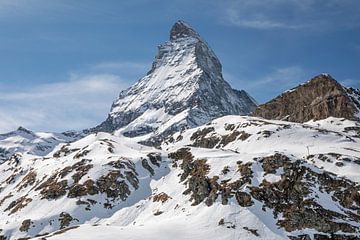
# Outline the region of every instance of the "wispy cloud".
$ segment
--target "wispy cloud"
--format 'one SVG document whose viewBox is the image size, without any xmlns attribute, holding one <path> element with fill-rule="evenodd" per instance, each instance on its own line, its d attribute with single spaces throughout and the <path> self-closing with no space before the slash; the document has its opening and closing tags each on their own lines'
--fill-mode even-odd
<svg viewBox="0 0 360 240">
<path fill-rule="evenodd" d="M 360 81 L 359 79 L 353 79 L 347 78 L 349 79 L 345 79 L 339 82 L 344 86 L 349 87 L 357 87 L 359 85 Z"/>
<path fill-rule="evenodd" d="M 279 20 L 274 19 L 270 18 L 264 14 L 255 14 L 252 16 L 247 16 L 242 13 L 243 12 L 238 10 L 240 9 L 233 9 L 231 8 L 226 10 L 226 16 L 224 20 L 229 24 L 240 27 L 248 28 L 261 29 L 270 29 L 298 29 L 304 27 L 301 25 L 291 24 L 286 22 L 282 22 Z"/>
<path fill-rule="evenodd" d="M 67 81 L 38 85 L 22 91 L 0 90 L 0 132 L 4 132 L 9 131 L 21 125 L 34 130 L 61 131 L 73 129 L 81 129 L 94 126 L 106 117 L 112 102 L 121 90 L 125 88 L 128 84 L 118 76 L 109 74 L 89 75 L 82 75 L 72 74 Z"/>
<path fill-rule="evenodd" d="M 296 83 L 300 80 L 300 81 L 304 81 L 305 74 L 305 70 L 302 68 L 298 66 L 291 66 L 289 67 L 279 68 L 254 81 L 248 83 L 248 87 L 249 89 L 253 89 L 258 88 L 265 89 L 270 86 L 274 87 L 283 86 L 283 88 L 293 87 L 291 86 Z"/>
<path fill-rule="evenodd" d="M 39 13 L 44 13 L 43 9 L 44 10 L 49 9 L 53 7 L 59 6 L 59 3 L 57 3 L 53 1 L 52 0 L 50 4 L 50 1 L 38 0 L 0 0 L 0 11 L 1 15 L 0 16 L 1 18 L 5 17 L 14 16 L 22 16 L 30 14 Z"/>
<path fill-rule="evenodd" d="M 103 22 L 126 21 L 127 19 L 121 14 L 119 14 L 119 9 L 114 9 L 111 4 L 98 1 L 70 1 L 40 0 L 0 0 L 0 20 L 26 19 L 28 17 L 42 18 L 43 16 L 48 21 L 71 20 L 72 22 L 85 21 L 81 16 L 87 15 L 92 17 L 86 18 L 85 22 L 91 22 L 96 23 Z M 118 5 L 123 6 L 127 5 L 126 1 L 119 2 Z"/>
<path fill-rule="evenodd" d="M 117 76 L 108 74 L 98 75 L 94 75 L 80 76 L 76 74 L 71 74 L 70 79 L 66 81 L 53 83 L 49 84 L 44 84 L 37 86 L 35 86 L 31 89 L 20 92 L 4 92 L 0 94 L 0 101 L 25 100 L 41 99 L 45 98 L 61 96 L 61 97 L 74 96 L 76 95 L 79 96 L 96 92 L 100 93 L 107 92 L 119 86 L 120 79 Z"/>
<path fill-rule="evenodd" d="M 120 71 L 144 72 L 149 69 L 151 65 L 150 63 L 140 62 L 119 61 L 118 61 L 113 61 L 115 62 L 105 62 L 99 63 L 95 65 L 92 67 L 94 70 L 111 71 L 115 71 L 122 72 Z"/>
<path fill-rule="evenodd" d="M 275 97 L 282 92 L 293 87 L 294 87 L 310 78 L 308 75 L 306 70 L 299 66 L 287 66 L 289 67 L 277 68 L 270 72 L 266 73 L 262 76 L 255 79 L 249 79 L 242 76 L 235 76 L 228 73 L 224 73 L 224 77 L 230 81 L 239 88 L 244 89 L 250 93 L 259 103 L 262 103 L 271 99 L 268 99 L 269 96 Z"/>
<path fill-rule="evenodd" d="M 348 28 L 359 27 L 360 14 L 357 10 L 360 6 L 360 2 L 355 0 L 344 0 L 342 1 L 336 0 L 251 0 L 230 0 L 223 1 L 219 4 L 222 14 L 219 14 L 223 23 L 239 27 L 265 30 L 284 29 L 294 30 L 299 29 L 325 30 L 338 27 L 341 28 Z"/>
</svg>

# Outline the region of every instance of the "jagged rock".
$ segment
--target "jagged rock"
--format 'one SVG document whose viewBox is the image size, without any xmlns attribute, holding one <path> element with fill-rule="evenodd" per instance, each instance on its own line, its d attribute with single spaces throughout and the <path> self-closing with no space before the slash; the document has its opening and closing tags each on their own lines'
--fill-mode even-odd
<svg viewBox="0 0 360 240">
<path fill-rule="evenodd" d="M 78 221 L 78 219 L 73 218 L 69 213 L 63 212 L 59 215 L 60 227 L 60 229 L 63 229 L 69 226 L 70 225 L 72 221 Z"/>
<path fill-rule="evenodd" d="M 231 130 L 232 132 L 226 135 L 219 135 L 214 133 L 214 128 L 212 127 L 205 127 L 207 128 L 200 129 L 193 133 L 190 139 L 193 143 L 190 145 L 194 147 L 211 148 L 217 147 L 218 148 L 223 147 L 237 139 L 239 139 L 243 141 L 252 135 L 243 131 Z"/>
<path fill-rule="evenodd" d="M 207 176 L 209 169 L 209 165 L 206 164 L 206 160 L 202 159 L 199 159 L 192 162 L 185 162 L 180 166 L 184 169 L 186 169 L 180 179 L 186 179 L 188 175 L 189 177 L 187 180 L 188 189 L 183 193 L 185 194 L 192 193 L 190 200 L 193 201 L 193 205 L 196 205 L 200 203 L 209 196 L 211 189 L 209 180 Z"/>
<path fill-rule="evenodd" d="M 287 156 L 277 153 L 276 154 L 266 157 L 262 158 L 260 161 L 265 172 L 268 173 L 276 173 L 276 170 L 281 167 L 284 166 L 285 166 L 285 164 L 290 162 L 289 156 L 288 158 Z"/>
<path fill-rule="evenodd" d="M 53 157 L 58 158 L 63 156 L 67 156 L 72 153 L 79 151 L 81 149 L 75 148 L 69 148 L 69 144 L 66 144 L 62 146 L 60 150 L 56 151 L 53 155 Z"/>
<path fill-rule="evenodd" d="M 36 191 L 41 190 L 40 193 L 42 196 L 42 198 L 49 199 L 56 199 L 66 194 L 66 189 L 68 188 L 68 184 L 67 180 L 58 181 L 58 177 L 57 174 L 55 174 L 48 178 L 48 179 L 35 189 Z"/>
<path fill-rule="evenodd" d="M 156 210 L 158 211 L 154 212 L 153 216 L 154 214 L 154 216 L 158 216 L 164 213 L 162 212 L 164 211 Z"/>
<path fill-rule="evenodd" d="M 10 215 L 15 213 L 28 205 L 32 200 L 31 198 L 27 198 L 27 196 L 25 195 L 16 200 L 11 202 L 7 208 L 4 210 L 7 211 L 11 210 L 9 214 Z"/>
<path fill-rule="evenodd" d="M 167 194 L 163 192 L 162 192 L 158 194 L 155 194 L 153 197 L 153 201 L 155 202 L 159 202 L 164 203 L 170 199 L 172 198 Z"/>
<path fill-rule="evenodd" d="M 270 119 L 278 119 L 296 122 L 306 122 L 310 120 L 316 120 L 328 118 L 328 116 L 351 119 L 355 119 L 360 109 L 360 91 L 355 89 L 348 89 L 342 86 L 328 74 L 322 74 L 315 77 L 308 82 L 286 92 L 268 102 L 257 107 L 257 108 L 252 115 Z"/>
<path fill-rule="evenodd" d="M 236 198 L 236 199 L 240 206 L 244 207 L 248 207 L 252 205 L 253 205 L 253 201 L 251 199 L 251 195 L 245 192 L 238 192 L 235 194 Z"/>
<path fill-rule="evenodd" d="M 20 228 L 18 229 L 22 232 L 27 232 L 29 229 L 31 225 L 32 224 L 31 219 L 27 219 L 23 221 Z"/>
<path fill-rule="evenodd" d="M 303 161 L 299 160 L 294 161 L 280 154 L 275 155 L 263 158 L 259 160 L 263 165 L 263 169 L 270 173 L 274 173 L 277 168 L 282 167 L 283 172 L 279 181 L 271 183 L 265 181 L 258 187 L 251 187 L 250 195 L 272 209 L 275 216 L 282 213 L 282 219 L 278 221 L 278 225 L 285 228 L 289 232 L 307 228 L 311 228 L 324 233 L 334 233 L 338 231 L 349 233 L 354 233 L 359 230 L 356 226 L 343 222 L 334 221 L 333 219 L 344 219 L 351 218 L 355 222 L 359 221 L 360 216 L 349 212 L 347 216 L 324 208 L 311 198 L 307 197 L 312 193 L 311 187 L 318 185 L 321 191 L 324 190 L 329 193 L 333 193 L 333 199 L 337 199 L 341 205 L 347 208 L 354 208 L 354 210 L 359 210 L 359 199 L 358 186 L 348 180 L 340 179 L 325 172 L 318 173 L 303 165 Z"/>
<path fill-rule="evenodd" d="M 35 183 L 37 174 L 36 173 L 35 171 L 30 171 L 25 177 L 24 176 L 22 180 L 17 186 L 19 190 L 21 190 L 28 187 L 29 186 L 33 185 Z"/>
<path fill-rule="evenodd" d="M 161 162 L 161 154 L 159 153 L 151 153 L 147 154 L 147 155 L 151 163 L 156 166 L 159 167 Z"/>
<path fill-rule="evenodd" d="M 304 235 L 293 236 L 289 236 L 289 239 L 292 240 L 311 240 L 310 236 L 307 234 L 302 234 Z"/>
<path fill-rule="evenodd" d="M 108 198 L 112 198 L 114 200 L 118 198 L 119 198 L 124 201 L 125 201 L 130 194 L 131 193 L 129 187 L 124 180 L 117 180 L 120 176 L 120 172 L 118 171 L 111 171 L 106 175 L 101 177 L 96 181 L 96 185 L 98 186 L 100 192 L 105 193 L 107 193 L 106 194 Z"/>
<path fill-rule="evenodd" d="M 248 227 L 243 227 L 244 230 L 246 230 L 254 235 L 254 236 L 259 237 L 260 236 L 257 231 L 257 229 L 252 229 Z"/>
<path fill-rule="evenodd" d="M 154 169 L 151 167 L 146 159 L 143 159 L 141 162 L 143 167 L 147 170 L 148 170 L 151 175 L 153 176 L 155 173 Z"/>
</svg>

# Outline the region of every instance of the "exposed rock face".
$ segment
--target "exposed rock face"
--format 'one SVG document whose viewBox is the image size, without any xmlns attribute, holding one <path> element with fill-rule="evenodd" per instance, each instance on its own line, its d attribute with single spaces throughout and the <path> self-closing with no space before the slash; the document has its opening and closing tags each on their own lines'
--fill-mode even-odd
<svg viewBox="0 0 360 240">
<path fill-rule="evenodd" d="M 23 221 L 21 227 L 18 229 L 23 232 L 27 232 L 29 229 L 31 225 L 31 219 L 27 219 Z"/>
<path fill-rule="evenodd" d="M 348 89 L 342 86 L 328 74 L 322 74 L 315 77 L 308 82 L 290 90 L 270 101 L 258 107 L 253 114 L 255 116 L 271 119 L 284 120 L 295 122 L 305 122 L 311 120 L 318 120 L 327 118 L 331 116 L 336 117 L 350 119 L 356 118 L 356 114 L 359 113 L 360 105 L 359 101 L 360 95 L 360 90 L 351 88 Z"/>
<path fill-rule="evenodd" d="M 98 131 L 105 131 L 110 132 L 124 127 L 122 134 L 132 137 L 152 133 L 156 136 L 162 136 L 167 135 L 183 128 L 198 126 L 218 117 L 231 114 L 242 115 L 247 115 L 255 109 L 256 105 L 253 99 L 244 91 L 233 90 L 228 83 L 223 79 L 221 63 L 207 44 L 193 28 L 179 20 L 172 28 L 170 34 L 170 41 L 160 45 L 151 69 L 147 75 L 127 90 L 121 92 L 119 97 L 113 104 L 108 119 L 93 130 Z"/>
<path fill-rule="evenodd" d="M 353 143 L 357 143 L 357 127 L 360 123 L 342 119 L 333 118 L 305 124 L 292 123 L 264 120 L 259 118 L 243 117 L 245 121 L 241 121 L 237 124 L 230 124 L 232 116 L 228 116 L 213 121 L 207 125 L 175 134 L 170 145 L 174 144 L 179 147 L 186 143 L 186 148 L 182 147 L 169 154 L 170 158 L 174 160 L 174 167 L 180 167 L 179 181 L 186 187 L 184 193 L 194 206 L 203 203 L 210 206 L 219 202 L 223 205 L 236 204 L 242 208 L 254 209 L 258 207 L 275 219 L 277 227 L 288 233 L 287 239 L 359 239 L 360 205 L 360 186 L 357 178 L 346 179 L 351 171 L 341 169 L 351 164 L 352 168 L 357 169 L 359 164 L 358 151 L 353 148 L 344 147 L 357 154 L 351 157 L 335 152 L 305 155 L 296 157 L 276 147 L 278 141 L 290 141 L 287 137 L 300 132 L 312 132 L 308 140 L 293 138 L 292 143 L 287 143 L 289 149 L 295 144 L 300 144 L 295 150 L 301 149 L 309 141 L 320 147 L 324 143 L 315 143 L 313 139 L 321 139 L 320 135 L 328 137 L 331 135 L 346 139 L 348 147 Z M 219 165 L 219 156 L 223 152 L 236 155 L 231 163 L 226 156 L 225 165 Z M 266 147 L 265 141 L 271 144 L 273 154 L 260 157 L 257 151 L 263 151 Z M 221 218 L 217 225 L 237 229 L 239 225 Z M 331 131 L 320 128 L 319 122 L 333 124 L 341 132 Z M 250 225 L 242 228 L 263 239 L 269 239 L 259 233 L 257 229 Z M 251 152 L 255 157 L 250 161 L 241 161 Z M 227 144 L 221 144 L 222 139 L 230 139 Z M 239 133 L 245 133 L 246 137 L 244 141 Z M 313 231 L 315 234 L 304 234 Z M 351 122 L 352 127 L 346 126 Z M 352 133 L 347 135 L 350 128 Z M 339 177 L 336 173 L 343 173 Z M 203 154 L 208 151 L 208 155 Z"/>
<path fill-rule="evenodd" d="M 78 219 L 74 219 L 69 213 L 63 212 L 62 212 L 59 217 L 60 225 L 60 229 L 61 229 L 65 228 L 69 226 L 71 222 L 75 220 L 75 221 Z"/>
</svg>

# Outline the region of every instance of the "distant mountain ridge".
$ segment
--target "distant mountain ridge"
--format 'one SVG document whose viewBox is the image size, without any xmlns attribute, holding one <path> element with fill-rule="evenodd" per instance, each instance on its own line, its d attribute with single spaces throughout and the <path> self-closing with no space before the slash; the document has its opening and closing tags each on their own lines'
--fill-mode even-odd
<svg viewBox="0 0 360 240">
<path fill-rule="evenodd" d="M 73 131 L 66 132 L 62 133 L 50 133 L 40 132 L 36 133 L 23 127 L 20 127 L 16 130 L 8 133 L 0 134 L 0 163 L 5 160 L 9 158 L 16 153 L 25 153 L 43 156 L 47 154 L 52 151 L 54 147 L 61 143 L 65 143 L 72 142 L 84 136 L 84 134 Z"/>
</svg>

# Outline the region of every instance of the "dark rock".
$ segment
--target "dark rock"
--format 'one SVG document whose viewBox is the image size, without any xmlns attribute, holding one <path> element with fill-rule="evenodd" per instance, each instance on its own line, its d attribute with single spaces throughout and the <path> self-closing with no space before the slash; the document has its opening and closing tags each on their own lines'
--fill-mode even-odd
<svg viewBox="0 0 360 240">
<path fill-rule="evenodd" d="M 60 229 L 63 229 L 67 227 L 71 224 L 72 221 L 77 221 L 78 223 L 78 219 L 72 217 L 69 213 L 63 212 L 59 215 L 60 227 Z"/>
<path fill-rule="evenodd" d="M 246 230 L 254 235 L 254 236 L 259 237 L 260 236 L 257 231 L 257 229 L 252 229 L 247 227 L 243 227 L 244 230 Z"/>
<path fill-rule="evenodd" d="M 18 229 L 22 232 L 26 232 L 30 229 L 31 223 L 32 225 L 31 219 L 27 219 L 23 221 L 20 228 Z"/>
<path fill-rule="evenodd" d="M 245 192 L 236 192 L 235 195 L 236 199 L 240 206 L 245 207 L 249 207 L 253 205 L 254 204 L 252 200 L 251 199 L 251 195 Z"/>
<path fill-rule="evenodd" d="M 295 122 L 306 122 L 313 119 L 314 120 L 324 119 L 331 116 L 340 118 L 355 119 L 355 113 L 358 111 L 354 101 L 349 96 L 346 89 L 330 76 L 325 74 L 322 74 L 315 77 L 308 82 L 288 91 L 268 102 L 259 106 L 253 113 L 254 116 L 262 117 L 268 119 L 274 119 L 285 120 Z"/>
<path fill-rule="evenodd" d="M 143 167 L 147 170 L 148 170 L 152 177 L 154 174 L 155 174 L 154 169 L 151 167 L 146 159 L 143 159 L 141 162 Z"/>
<path fill-rule="evenodd" d="M 158 194 L 155 194 L 153 197 L 153 202 L 159 202 L 164 203 L 168 200 L 172 198 L 167 194 L 163 192 L 162 192 Z"/>
<path fill-rule="evenodd" d="M 149 159 L 152 164 L 158 167 L 160 167 L 161 159 L 161 154 L 159 153 L 150 153 L 147 155 Z"/>
</svg>

